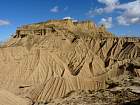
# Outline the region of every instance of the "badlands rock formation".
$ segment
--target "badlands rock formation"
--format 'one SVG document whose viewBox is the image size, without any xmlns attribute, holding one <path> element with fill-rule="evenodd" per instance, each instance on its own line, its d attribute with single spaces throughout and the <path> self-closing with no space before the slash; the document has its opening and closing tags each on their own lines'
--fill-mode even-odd
<svg viewBox="0 0 140 105">
<path fill-rule="evenodd" d="M 73 22 L 70 20 L 51 20 L 51 21 L 27 25 L 17 28 L 16 34 L 8 41 L 1 46 L 0 51 L 0 105 L 33 105 L 37 102 L 41 102 L 46 103 L 56 98 L 63 97 L 67 94 L 72 91 L 81 90 L 98 90 L 107 88 L 108 86 L 106 82 L 115 78 L 119 78 L 127 71 L 130 75 L 138 77 L 140 76 L 140 38 L 134 38 L 116 37 L 111 33 L 106 30 L 104 26 L 98 27 L 93 23 L 89 21 L 77 22 Z"/>
</svg>

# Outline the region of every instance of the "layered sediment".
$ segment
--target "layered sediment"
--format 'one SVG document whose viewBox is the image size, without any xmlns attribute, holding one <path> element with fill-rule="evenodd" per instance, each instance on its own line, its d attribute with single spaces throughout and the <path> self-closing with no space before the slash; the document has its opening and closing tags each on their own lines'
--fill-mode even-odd
<svg viewBox="0 0 140 105">
<path fill-rule="evenodd" d="M 73 22 L 70 20 L 57 20 L 51 21 L 27 25 L 18 28 L 15 35 L 0 48 L 0 88 L 3 92 L 0 91 L 0 97 L 5 91 L 9 93 L 11 100 L 14 96 L 16 98 L 15 102 L 21 99 L 21 105 L 25 105 L 23 103 L 29 104 L 37 102 L 48 102 L 59 97 L 63 97 L 67 94 L 72 91 L 81 90 L 95 90 L 106 89 L 109 85 L 105 83 L 109 80 L 119 78 L 127 72 L 130 76 L 139 77 L 140 75 L 140 38 L 120 37 L 116 37 L 111 33 L 106 30 L 104 26 L 98 27 L 93 23 L 89 21 L 79 22 Z M 4 99 L 0 98 L 0 101 Z M 11 103 L 7 105 L 12 105 Z M 9 101 L 9 103 L 13 101 Z"/>
</svg>

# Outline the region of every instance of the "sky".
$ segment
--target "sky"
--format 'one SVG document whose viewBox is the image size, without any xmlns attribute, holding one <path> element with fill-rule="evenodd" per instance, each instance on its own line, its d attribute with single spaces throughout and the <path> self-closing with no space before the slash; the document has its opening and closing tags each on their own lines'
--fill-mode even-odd
<svg viewBox="0 0 140 105">
<path fill-rule="evenodd" d="M 104 24 L 108 30 L 118 36 L 124 36 L 122 35 L 129 36 L 134 36 L 139 37 L 140 35 L 140 0 L 0 0 L 0 41 L 2 41 L 6 40 L 14 33 L 15 33 L 17 27 L 19 27 L 22 25 L 45 21 L 55 19 L 62 19 L 66 18 L 75 20 L 79 21 L 86 20 L 90 20 L 94 22 L 99 26 L 99 25 Z"/>
</svg>

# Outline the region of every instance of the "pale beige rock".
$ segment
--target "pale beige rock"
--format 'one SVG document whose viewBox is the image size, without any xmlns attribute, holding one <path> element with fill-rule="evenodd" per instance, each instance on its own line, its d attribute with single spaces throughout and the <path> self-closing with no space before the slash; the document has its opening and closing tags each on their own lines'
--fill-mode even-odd
<svg viewBox="0 0 140 105">
<path fill-rule="evenodd" d="M 30 104 L 27 100 L 23 99 L 22 98 L 15 95 L 5 90 L 0 90 L 0 105 L 29 105 Z"/>
<path fill-rule="evenodd" d="M 110 78 L 118 77 L 123 74 L 126 69 L 134 75 L 139 76 L 139 70 L 140 64 L 139 60 L 140 54 L 140 39 L 136 38 L 121 38 L 115 37 L 110 33 L 106 31 L 104 27 L 98 28 L 95 24 L 87 22 L 75 23 L 69 20 L 64 20 L 58 21 L 51 21 L 43 23 L 28 25 L 18 28 L 16 35 L 7 42 L 0 49 L 0 87 L 14 94 L 20 95 L 26 98 L 28 97 L 32 102 L 44 102 L 49 101 L 58 97 L 62 97 L 71 91 L 80 89 L 83 90 L 95 90 L 107 88 L 105 82 Z"/>
</svg>

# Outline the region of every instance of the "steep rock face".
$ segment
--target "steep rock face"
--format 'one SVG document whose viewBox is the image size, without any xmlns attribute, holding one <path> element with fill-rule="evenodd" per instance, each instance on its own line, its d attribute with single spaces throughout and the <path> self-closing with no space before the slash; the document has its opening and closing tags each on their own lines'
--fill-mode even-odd
<svg viewBox="0 0 140 105">
<path fill-rule="evenodd" d="M 94 90 L 105 89 L 107 86 L 106 81 L 113 78 L 117 78 L 127 71 L 134 76 L 140 76 L 140 39 L 136 38 L 123 38 L 113 37 L 111 33 L 107 32 L 103 27 L 97 28 L 96 29 L 96 25 L 87 23 L 74 23 L 68 20 L 66 21 L 52 21 L 45 23 L 36 24 L 28 25 L 22 27 L 18 29 L 16 35 L 7 42 L 4 46 L 0 48 L 0 88 L 13 93 L 14 94 L 29 99 L 33 102 L 47 102 L 58 97 L 62 97 L 68 93 L 74 90 Z M 84 29 L 81 24 L 84 24 Z"/>
</svg>

